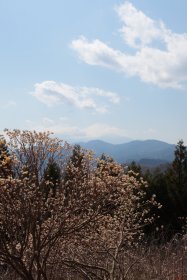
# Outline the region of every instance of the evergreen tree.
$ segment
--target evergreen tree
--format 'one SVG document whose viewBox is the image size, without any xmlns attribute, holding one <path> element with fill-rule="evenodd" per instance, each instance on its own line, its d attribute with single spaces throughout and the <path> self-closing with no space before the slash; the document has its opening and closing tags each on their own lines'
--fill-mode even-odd
<svg viewBox="0 0 187 280">
<path fill-rule="evenodd" d="M 179 216 L 187 216 L 187 206 L 186 202 L 187 196 L 187 151 L 183 141 L 181 139 L 177 144 L 175 151 L 175 157 L 173 162 L 171 166 L 168 171 L 167 176 L 168 183 L 171 191 L 170 193 L 171 193 L 172 198 L 176 205 L 176 209 L 178 213 Z"/>
<path fill-rule="evenodd" d="M 53 196 L 57 195 L 56 194 L 56 190 L 61 184 L 61 170 L 57 162 L 52 158 L 50 158 L 48 162 L 47 166 L 44 172 L 44 179 L 45 185 L 48 184 L 45 187 L 45 192 L 47 192 L 48 193 L 52 188 Z"/>
<path fill-rule="evenodd" d="M 79 175 L 83 175 L 83 171 L 84 153 L 80 145 L 76 144 L 73 148 L 72 154 L 70 157 L 65 169 L 63 179 L 64 177 L 64 183 L 68 182 L 66 181 L 71 181 L 75 175 L 76 176 L 79 172 Z"/>
<path fill-rule="evenodd" d="M 181 140 L 177 143 L 175 151 L 175 157 L 171 165 L 166 174 L 167 185 L 168 191 L 173 208 L 170 214 L 170 215 L 172 219 L 172 223 L 173 227 L 176 232 L 180 232 L 182 229 L 184 225 L 183 220 L 187 215 L 187 160 L 187 151 L 183 141 Z"/>
<path fill-rule="evenodd" d="M 164 233 L 164 237 L 166 240 L 171 238 L 175 232 L 176 225 L 175 221 L 177 220 L 174 203 L 171 197 L 166 175 L 162 172 L 158 170 L 156 170 L 153 172 L 147 171 L 144 177 L 144 178 L 148 183 L 149 187 L 146 191 L 147 195 L 147 198 L 150 198 L 153 194 L 156 195 L 156 200 L 163 206 L 159 209 L 152 209 L 151 214 L 153 214 L 157 217 L 159 217 L 154 225 L 149 225 L 146 230 L 146 233 L 150 235 L 155 234 L 155 227 L 159 228 L 159 229 L 163 228 L 162 230 Z M 160 236 L 160 231 L 156 233 L 156 235 L 158 235 L 158 240 L 159 239 L 163 236 Z"/>
<path fill-rule="evenodd" d="M 74 196 L 74 188 L 78 189 L 85 181 L 88 176 L 89 173 L 87 164 L 88 164 L 86 156 L 86 151 L 83 150 L 80 145 L 76 144 L 73 148 L 72 154 L 69 159 L 69 160 L 66 165 L 63 175 L 64 190 L 65 196 L 65 203 L 67 206 L 70 196 Z M 78 181 L 79 185 L 78 187 L 77 183 Z"/>
<path fill-rule="evenodd" d="M 134 161 L 132 161 L 128 166 L 128 171 L 133 171 L 134 175 L 134 177 L 135 175 L 137 179 L 139 179 L 143 176 L 142 171 L 142 170 L 141 166 Z"/>
<path fill-rule="evenodd" d="M 177 186 L 182 189 L 186 187 L 186 181 L 185 181 L 187 173 L 187 152 L 186 147 L 184 144 L 183 140 L 180 140 L 177 144 L 175 152 L 175 158 L 172 164 L 173 174 L 174 175 L 173 178 L 175 181 L 176 186 Z"/>
<path fill-rule="evenodd" d="M 8 152 L 8 147 L 5 140 L 1 135 L 0 138 L 0 177 L 6 178 L 10 175 L 12 174 L 12 163 L 9 151 Z"/>
<path fill-rule="evenodd" d="M 135 172 L 136 173 L 142 174 L 141 166 L 134 161 L 132 161 L 128 166 L 128 170 L 131 171 L 131 170 Z"/>
</svg>

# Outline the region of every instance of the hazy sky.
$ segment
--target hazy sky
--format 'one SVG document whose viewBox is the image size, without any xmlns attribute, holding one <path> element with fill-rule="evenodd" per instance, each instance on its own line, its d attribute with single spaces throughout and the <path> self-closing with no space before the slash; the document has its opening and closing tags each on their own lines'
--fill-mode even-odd
<svg viewBox="0 0 187 280">
<path fill-rule="evenodd" d="M 112 0 L 36 0 L 29 1 L 20 0 L 0 0 L 0 129 L 9 128 L 48 130 L 54 131 L 63 138 L 71 141 L 97 139 L 107 140 L 114 143 L 122 143 L 126 138 L 139 139 L 158 139 L 172 143 L 176 143 L 179 139 L 183 139 L 187 144 L 187 21 L 186 13 L 187 9 L 187 0 L 134 0 L 130 1 Z"/>
</svg>

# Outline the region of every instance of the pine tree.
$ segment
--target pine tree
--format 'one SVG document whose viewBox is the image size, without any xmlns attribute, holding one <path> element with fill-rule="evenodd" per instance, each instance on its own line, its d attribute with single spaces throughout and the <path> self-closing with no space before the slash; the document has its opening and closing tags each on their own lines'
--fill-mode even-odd
<svg viewBox="0 0 187 280">
<path fill-rule="evenodd" d="M 178 186 L 182 191 L 184 187 L 187 187 L 186 184 L 186 180 L 185 182 L 187 171 L 187 152 L 186 147 L 184 144 L 183 140 L 180 140 L 177 144 L 175 152 L 175 158 L 172 164 L 173 176 L 174 181 L 177 187 Z"/>
<path fill-rule="evenodd" d="M 48 196 L 49 191 L 52 190 L 53 195 L 55 197 L 57 188 L 59 188 L 61 184 L 61 170 L 57 162 L 52 158 L 50 158 L 48 162 L 47 166 L 44 172 L 44 177 L 45 191 Z M 45 184 L 48 183 L 47 185 Z"/>
<path fill-rule="evenodd" d="M 72 154 L 70 157 L 65 169 L 63 179 L 64 177 L 64 183 L 66 183 L 68 181 L 73 179 L 73 177 L 79 174 L 79 176 L 83 176 L 85 172 L 84 171 L 83 165 L 84 163 L 84 152 L 81 147 L 80 145 L 76 144 L 73 148 Z"/>
<path fill-rule="evenodd" d="M 133 175 L 134 177 L 136 173 L 136 178 L 139 179 L 143 176 L 142 171 L 142 170 L 141 166 L 134 161 L 132 161 L 128 166 L 128 171 L 133 171 Z"/>
<path fill-rule="evenodd" d="M 186 204 L 187 198 L 187 151 L 183 141 L 181 140 L 177 143 L 175 151 L 175 157 L 170 168 L 169 169 L 167 173 L 167 177 L 168 191 L 172 201 L 174 209 L 173 208 L 173 213 L 177 220 L 173 223 L 176 224 L 176 228 L 180 230 L 183 225 L 182 220 L 179 218 L 183 218 L 187 216 L 187 202 Z"/>
<path fill-rule="evenodd" d="M 70 196 L 73 196 L 74 191 L 75 187 L 76 189 L 80 187 L 84 182 L 86 179 L 88 175 L 87 164 L 87 160 L 85 155 L 86 151 L 83 150 L 80 145 L 76 144 L 73 149 L 72 154 L 69 159 L 69 160 L 66 165 L 63 175 L 64 188 L 65 198 L 65 204 L 69 204 L 68 203 Z M 77 182 L 79 182 L 79 186 L 78 187 Z"/>
<path fill-rule="evenodd" d="M 4 138 L 2 137 L 4 136 L 0 136 L 0 177 L 5 178 L 7 178 L 11 173 L 12 175 L 12 166 L 10 154 L 8 150 L 8 147 Z"/>
</svg>

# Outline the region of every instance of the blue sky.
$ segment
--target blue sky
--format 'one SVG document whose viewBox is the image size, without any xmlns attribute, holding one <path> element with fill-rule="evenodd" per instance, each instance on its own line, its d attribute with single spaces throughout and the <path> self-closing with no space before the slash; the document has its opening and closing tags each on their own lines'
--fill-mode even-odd
<svg viewBox="0 0 187 280">
<path fill-rule="evenodd" d="M 0 1 L 0 119 L 0 132 L 5 128 L 13 129 L 46 130 L 53 131 L 62 138 L 69 141 L 86 141 L 92 139 L 100 139 L 115 143 L 123 143 L 126 138 L 135 139 L 158 139 L 176 144 L 179 139 L 183 139 L 187 144 L 187 112 L 186 108 L 187 102 L 187 20 L 186 16 L 187 0 L 134 0 L 130 1 L 114 0 L 35 0 L 29 1 L 21 0 L 13 1 Z"/>
</svg>

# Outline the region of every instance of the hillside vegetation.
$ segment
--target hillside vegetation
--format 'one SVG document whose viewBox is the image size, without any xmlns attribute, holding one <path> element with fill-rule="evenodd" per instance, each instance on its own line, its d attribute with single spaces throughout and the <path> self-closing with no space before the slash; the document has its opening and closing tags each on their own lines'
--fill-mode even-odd
<svg viewBox="0 0 187 280">
<path fill-rule="evenodd" d="M 58 280 L 62 279 L 71 280 L 91 279 L 95 280 L 154 279 L 184 279 L 186 266 L 186 239 L 184 234 L 186 211 L 185 201 L 186 197 L 186 149 L 181 141 L 176 148 L 174 161 L 168 172 L 166 185 L 165 175 L 159 173 L 157 177 L 147 173 L 144 179 L 139 166 L 134 163 L 128 167 L 118 164 L 111 158 L 106 156 L 96 159 L 90 151 L 82 149 L 78 144 L 72 147 L 47 132 L 36 132 L 15 130 L 11 131 L 7 130 L 5 138 L 1 137 L 0 144 L 0 279 L 47 280 Z M 170 209 L 170 216 L 176 223 L 172 232 L 170 221 L 164 219 L 168 209 Z M 181 205 L 181 209 L 173 209 L 167 208 L 177 206 Z M 170 227 L 169 233 L 165 230 L 165 226 Z M 166 201 L 166 206 L 160 204 Z M 180 216 L 180 224 L 177 223 Z M 163 233 L 163 239 L 159 236 Z"/>
</svg>

